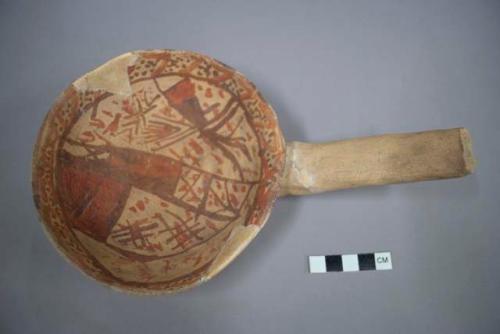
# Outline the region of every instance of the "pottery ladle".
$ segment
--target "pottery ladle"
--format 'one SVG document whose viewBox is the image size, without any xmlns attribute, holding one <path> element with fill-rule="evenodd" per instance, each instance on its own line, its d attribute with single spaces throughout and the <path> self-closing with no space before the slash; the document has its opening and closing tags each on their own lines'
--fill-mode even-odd
<svg viewBox="0 0 500 334">
<path fill-rule="evenodd" d="M 207 56 L 185 51 L 154 50 L 130 52 L 113 59 L 75 81 L 60 95 L 47 115 L 39 134 L 33 157 L 33 189 L 35 202 L 47 234 L 61 253 L 73 264 L 94 279 L 119 290 L 145 294 L 174 292 L 192 287 L 213 277 L 229 264 L 259 232 L 267 220 L 273 203 L 278 196 L 308 194 L 364 186 L 460 177 L 472 172 L 474 165 L 469 134 L 462 128 L 403 134 L 393 134 L 318 144 L 285 142 L 273 110 L 250 81 L 233 69 Z"/>
</svg>

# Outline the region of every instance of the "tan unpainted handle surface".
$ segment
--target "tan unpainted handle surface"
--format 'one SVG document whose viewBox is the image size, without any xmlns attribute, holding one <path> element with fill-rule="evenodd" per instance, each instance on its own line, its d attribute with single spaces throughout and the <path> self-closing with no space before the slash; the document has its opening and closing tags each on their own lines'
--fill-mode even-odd
<svg viewBox="0 0 500 334">
<path fill-rule="evenodd" d="M 391 134 L 318 144 L 297 142 L 291 142 L 287 144 L 287 151 L 285 171 L 281 180 L 281 196 L 288 195 L 302 195 L 365 186 L 379 185 L 460 177 L 470 173 L 474 170 L 475 161 L 472 154 L 471 139 L 468 131 L 463 128 L 451 129 L 402 134 Z"/>
</svg>

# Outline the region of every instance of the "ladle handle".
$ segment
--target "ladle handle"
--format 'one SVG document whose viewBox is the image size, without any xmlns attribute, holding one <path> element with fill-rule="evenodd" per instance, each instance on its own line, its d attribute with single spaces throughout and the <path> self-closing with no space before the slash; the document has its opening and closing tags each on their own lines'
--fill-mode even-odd
<svg viewBox="0 0 500 334">
<path fill-rule="evenodd" d="M 402 134 L 393 134 L 314 144 L 316 143 L 291 142 L 287 144 L 287 151 L 285 171 L 281 180 L 281 196 L 288 195 L 303 195 L 358 187 L 461 177 L 472 172 L 475 164 L 469 132 L 464 128 L 458 128 Z"/>
</svg>

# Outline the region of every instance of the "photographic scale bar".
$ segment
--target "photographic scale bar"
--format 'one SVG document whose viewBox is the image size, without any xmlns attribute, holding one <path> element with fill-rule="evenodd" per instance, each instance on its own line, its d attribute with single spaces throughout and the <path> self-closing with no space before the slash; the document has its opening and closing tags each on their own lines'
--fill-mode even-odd
<svg viewBox="0 0 500 334">
<path fill-rule="evenodd" d="M 342 272 L 372 271 L 373 270 L 392 270 L 392 261 L 390 252 L 378 252 L 376 253 L 348 254 L 340 255 L 313 256 L 309 256 L 309 265 L 310 273 Z"/>
</svg>

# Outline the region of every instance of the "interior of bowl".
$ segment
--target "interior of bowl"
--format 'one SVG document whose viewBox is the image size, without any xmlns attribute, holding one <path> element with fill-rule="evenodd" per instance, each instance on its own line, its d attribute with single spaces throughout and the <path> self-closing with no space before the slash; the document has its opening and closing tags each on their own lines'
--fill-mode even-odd
<svg viewBox="0 0 500 334">
<path fill-rule="evenodd" d="M 119 289 L 140 293 L 172 292 L 191 287 L 212 277 L 225 267 L 253 238 L 265 222 L 279 190 L 278 180 L 283 168 L 285 156 L 284 142 L 274 113 L 252 84 L 239 73 L 214 59 L 193 52 L 164 50 L 131 52 L 117 57 L 77 80 L 62 93 L 46 117 L 35 148 L 33 160 L 33 186 L 35 201 L 48 235 L 64 256 L 93 278 Z"/>
</svg>

